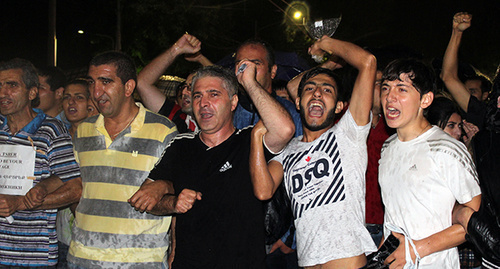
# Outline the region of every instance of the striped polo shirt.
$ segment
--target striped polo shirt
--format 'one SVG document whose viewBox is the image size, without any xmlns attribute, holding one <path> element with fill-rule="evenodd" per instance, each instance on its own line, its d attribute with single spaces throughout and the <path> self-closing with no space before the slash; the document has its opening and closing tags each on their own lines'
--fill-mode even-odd
<svg viewBox="0 0 500 269">
<path fill-rule="evenodd" d="M 11 134 L 6 118 L 0 115 L 0 144 L 34 146 L 36 150 L 34 175 L 35 179 L 33 185 L 49 177 L 53 174 L 58 176 L 64 182 L 80 176 L 80 172 L 74 157 L 71 137 L 61 121 L 45 115 L 40 109 L 33 109 L 37 114 L 33 120 L 15 134 Z M 57 262 L 57 248 L 56 219 L 57 209 L 50 210 L 18 211 L 13 214 L 14 222 L 10 225 L 4 218 L 0 218 L 0 264 L 11 266 L 54 266 Z"/>
<path fill-rule="evenodd" d="M 175 125 L 168 119 L 144 108 L 141 104 L 137 104 L 140 108 L 138 114 L 131 124 L 112 141 L 104 125 L 104 117 L 100 115 L 89 118 L 79 125 L 75 139 L 75 155 L 81 167 L 83 187 L 82 197 L 76 210 L 75 223 L 68 257 L 68 261 L 86 268 L 159 268 L 165 259 L 169 243 L 167 234 L 172 218 L 137 212 L 127 201 L 140 187 L 162 155 L 167 144 L 177 133 Z"/>
</svg>

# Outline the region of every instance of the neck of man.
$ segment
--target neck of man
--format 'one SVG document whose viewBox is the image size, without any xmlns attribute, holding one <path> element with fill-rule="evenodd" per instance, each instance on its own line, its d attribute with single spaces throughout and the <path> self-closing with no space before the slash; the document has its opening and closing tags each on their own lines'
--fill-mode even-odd
<svg viewBox="0 0 500 269">
<path fill-rule="evenodd" d="M 132 123 L 139 111 L 139 107 L 132 101 L 125 104 L 122 108 L 121 113 L 113 117 L 104 117 L 104 125 L 108 133 L 113 140 L 120 133 L 128 127 Z"/>
<path fill-rule="evenodd" d="M 331 125 L 323 129 L 317 130 L 318 131 L 313 131 L 307 128 L 306 126 L 302 125 L 303 127 L 303 137 L 301 141 L 304 142 L 311 142 L 319 138 L 320 136 L 331 128 L 332 128 L 334 124 L 331 124 Z"/>
<path fill-rule="evenodd" d="M 215 147 L 227 140 L 230 136 L 234 133 L 235 129 L 234 125 L 231 123 L 225 127 L 213 133 L 205 132 L 202 130 L 199 135 L 202 142 L 207 146 L 211 148 Z"/>
<path fill-rule="evenodd" d="M 23 113 L 17 113 L 14 115 L 8 115 L 6 116 L 7 120 L 7 123 L 12 134 L 15 134 L 29 123 L 36 117 L 37 113 L 32 110 L 31 107 L 27 106 L 22 112 Z"/>
<path fill-rule="evenodd" d="M 400 141 L 405 142 L 410 141 L 418 137 L 424 133 L 432 127 L 432 126 L 426 119 L 422 117 L 422 118 L 413 124 L 404 128 L 398 128 L 397 131 L 398 137 Z"/>
</svg>

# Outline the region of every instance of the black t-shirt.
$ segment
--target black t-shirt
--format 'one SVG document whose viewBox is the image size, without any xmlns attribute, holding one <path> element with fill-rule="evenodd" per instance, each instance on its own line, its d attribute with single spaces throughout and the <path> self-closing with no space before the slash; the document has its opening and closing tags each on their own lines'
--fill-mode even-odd
<svg viewBox="0 0 500 269">
<path fill-rule="evenodd" d="M 182 268 L 263 268 L 265 256 L 263 208 L 263 203 L 254 196 L 253 189 L 249 173 L 249 156 L 251 132 L 251 127 L 234 132 L 226 141 L 215 147 L 209 148 L 200 140 L 199 135 L 189 134 L 184 134 L 177 136 L 166 150 L 162 160 L 150 174 L 151 179 L 163 179 L 172 181 L 177 195 L 184 189 L 191 189 L 202 193 L 202 199 L 195 202 L 193 208 L 184 214 L 177 215 L 176 230 L 176 247 L 173 267 L 177 269 Z"/>
<path fill-rule="evenodd" d="M 466 116 L 466 120 L 471 123 L 475 124 L 481 131 L 484 127 L 484 125 L 486 113 L 486 103 L 479 101 L 476 97 L 471 95 L 469 101 L 468 106 L 468 110 Z"/>
<path fill-rule="evenodd" d="M 481 188 L 483 197 L 485 194 L 492 204 L 499 214 L 500 212 L 500 170 L 498 167 L 500 163 L 500 134 L 487 130 L 482 130 L 473 138 L 474 151 L 474 155 Z"/>
<path fill-rule="evenodd" d="M 185 120 L 187 115 L 183 113 L 180 106 L 176 105 L 177 104 L 173 101 L 166 99 L 164 103 L 158 112 L 158 114 L 162 115 L 172 120 L 176 126 L 179 133 L 184 133 L 191 132 L 187 125 L 186 124 Z M 174 110 L 175 109 L 174 115 L 171 115 Z"/>
</svg>

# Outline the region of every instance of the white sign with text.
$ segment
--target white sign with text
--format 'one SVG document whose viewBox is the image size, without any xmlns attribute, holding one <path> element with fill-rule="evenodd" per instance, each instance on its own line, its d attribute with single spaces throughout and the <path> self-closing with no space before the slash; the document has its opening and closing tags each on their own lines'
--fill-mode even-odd
<svg viewBox="0 0 500 269">
<path fill-rule="evenodd" d="M 35 162 L 35 158 L 36 152 L 34 148 L 30 146 L 14 145 L 0 145 L 0 194 L 17 195 L 25 195 L 33 186 Z"/>
</svg>

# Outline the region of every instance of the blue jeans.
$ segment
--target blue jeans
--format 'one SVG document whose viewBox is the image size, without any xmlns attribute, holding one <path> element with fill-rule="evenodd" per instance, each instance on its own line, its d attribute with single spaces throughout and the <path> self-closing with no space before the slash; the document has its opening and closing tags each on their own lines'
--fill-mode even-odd
<svg viewBox="0 0 500 269">
<path fill-rule="evenodd" d="M 383 225 L 379 224 L 367 224 L 365 225 L 371 236 L 376 246 L 379 247 L 383 234 Z"/>
</svg>

